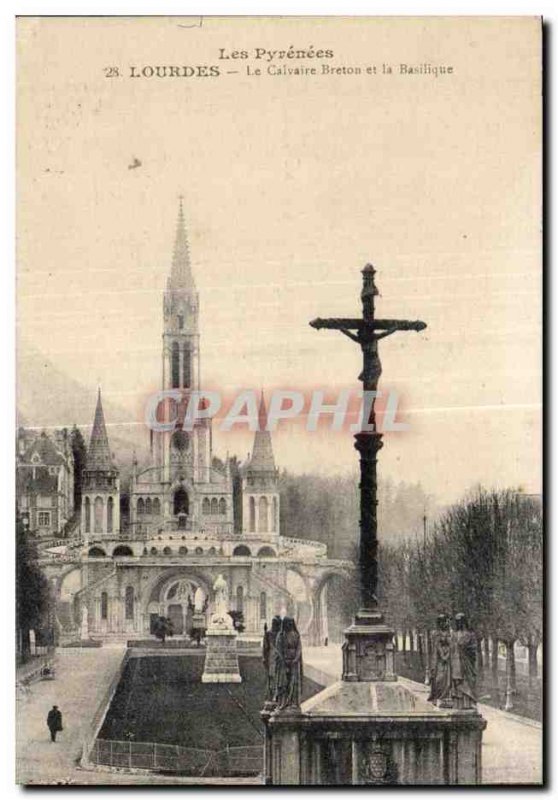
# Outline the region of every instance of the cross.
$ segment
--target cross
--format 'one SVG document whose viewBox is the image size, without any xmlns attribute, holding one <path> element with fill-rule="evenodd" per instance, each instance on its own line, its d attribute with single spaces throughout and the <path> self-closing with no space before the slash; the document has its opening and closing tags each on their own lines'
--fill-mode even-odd
<svg viewBox="0 0 558 800">
<path fill-rule="evenodd" d="M 360 533 L 359 562 L 361 601 L 364 610 L 374 610 L 377 606 L 378 563 L 377 552 L 378 547 L 377 532 L 377 455 L 382 446 L 382 434 L 376 430 L 375 399 L 376 395 L 372 393 L 367 427 L 371 430 L 363 430 L 355 435 L 355 446 L 360 456 Z M 317 318 L 309 323 L 313 328 L 338 330 L 361 347 L 363 358 L 363 368 L 359 378 L 363 385 L 364 398 L 368 392 L 376 393 L 382 370 L 378 347 L 378 341 L 399 331 L 423 331 L 426 327 L 425 322 L 391 319 L 380 319 L 375 317 L 375 298 L 379 293 L 374 280 L 376 269 L 368 263 L 362 271 L 363 278 L 361 295 L 362 318 Z"/>
</svg>

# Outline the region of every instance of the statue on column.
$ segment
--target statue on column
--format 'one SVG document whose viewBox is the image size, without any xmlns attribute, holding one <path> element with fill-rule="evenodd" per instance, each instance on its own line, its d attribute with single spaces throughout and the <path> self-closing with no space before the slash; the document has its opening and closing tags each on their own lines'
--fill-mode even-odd
<svg viewBox="0 0 558 800">
<path fill-rule="evenodd" d="M 297 709 L 300 705 L 300 698 L 303 676 L 301 639 L 295 621 L 292 617 L 285 617 L 282 622 L 281 628 L 276 641 L 277 656 L 276 699 L 278 708 L 282 710 L 289 708 Z"/>
<path fill-rule="evenodd" d="M 474 707 L 476 703 L 476 679 L 477 675 L 476 666 L 476 637 L 473 631 L 469 629 L 465 613 L 459 613 L 454 617 L 455 629 L 451 634 L 451 664 L 452 696 L 455 708 L 466 709 Z"/>
<path fill-rule="evenodd" d="M 228 612 L 229 610 L 229 594 L 228 585 L 222 574 L 219 574 L 213 586 L 215 594 L 214 603 L 214 610 L 211 616 L 210 627 L 217 627 L 230 629 L 233 628 L 233 622 L 231 617 Z"/>
<path fill-rule="evenodd" d="M 427 699 L 432 702 L 438 701 L 443 706 L 449 704 L 452 690 L 450 648 L 451 650 L 451 634 L 448 615 L 440 614 L 437 618 L 437 628 L 432 632 L 431 641 L 430 686 L 430 693 Z"/>
<path fill-rule="evenodd" d="M 272 618 L 271 630 L 268 630 L 266 625 L 264 630 L 263 647 L 263 662 L 267 677 L 267 690 L 266 703 L 274 703 L 276 689 L 277 667 L 278 656 L 277 645 L 277 638 L 281 628 L 281 617 L 277 615 Z"/>
<path fill-rule="evenodd" d="M 82 641 L 89 639 L 88 618 L 88 610 L 87 605 L 83 602 L 82 609 L 81 620 L 80 637 Z"/>
</svg>

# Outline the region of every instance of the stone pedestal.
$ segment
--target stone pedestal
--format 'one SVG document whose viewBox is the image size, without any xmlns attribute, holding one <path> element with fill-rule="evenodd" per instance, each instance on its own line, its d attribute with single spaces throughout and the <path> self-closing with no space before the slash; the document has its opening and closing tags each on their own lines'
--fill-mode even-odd
<svg viewBox="0 0 558 800">
<path fill-rule="evenodd" d="M 365 611 L 357 614 L 353 625 L 345 632 L 346 640 L 343 646 L 343 679 L 304 702 L 296 714 L 290 709 L 263 713 L 262 718 L 266 727 L 265 770 L 266 783 L 273 785 L 411 785 L 476 785 L 481 783 L 481 755 L 482 733 L 487 724 L 476 709 L 440 708 L 426 700 L 423 693 L 414 690 L 412 682 L 397 679 L 393 658 L 393 634 L 379 612 Z"/>
<path fill-rule="evenodd" d="M 202 683 L 241 683 L 239 668 L 237 648 L 237 632 L 230 629 L 209 627 L 206 633 L 206 652 L 204 668 L 202 679 Z"/>
</svg>

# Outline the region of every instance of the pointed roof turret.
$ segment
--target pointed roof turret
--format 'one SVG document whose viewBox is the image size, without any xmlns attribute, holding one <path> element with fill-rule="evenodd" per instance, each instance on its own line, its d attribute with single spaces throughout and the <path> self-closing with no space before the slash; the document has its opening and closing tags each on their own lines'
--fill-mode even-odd
<svg viewBox="0 0 558 800">
<path fill-rule="evenodd" d="M 189 248 L 186 229 L 183 206 L 183 199 L 180 195 L 179 202 L 179 208 L 172 262 L 171 272 L 168 284 L 168 289 L 193 289 L 194 285 L 190 262 Z"/>
<path fill-rule="evenodd" d="M 248 468 L 252 472 L 276 472 L 270 431 L 266 429 L 267 423 L 267 412 L 265 402 L 264 394 L 262 389 L 258 417 L 258 429 L 255 433 L 252 455 Z"/>
<path fill-rule="evenodd" d="M 115 469 L 112 461 L 104 417 L 101 396 L 101 390 L 99 386 L 94 421 L 87 456 L 87 471 L 109 471 Z"/>
</svg>

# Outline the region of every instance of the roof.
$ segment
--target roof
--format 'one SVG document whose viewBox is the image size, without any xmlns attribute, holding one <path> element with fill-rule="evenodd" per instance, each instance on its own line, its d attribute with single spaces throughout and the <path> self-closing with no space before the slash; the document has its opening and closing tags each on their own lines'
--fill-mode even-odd
<svg viewBox="0 0 558 800">
<path fill-rule="evenodd" d="M 189 248 L 186 230 L 182 199 L 180 198 L 177 226 L 174 246 L 170 279 L 168 285 L 168 290 L 192 290 L 195 288 L 191 269 Z"/>
<path fill-rule="evenodd" d="M 65 464 L 65 459 L 52 441 L 45 432 L 41 432 L 27 448 L 20 458 L 20 461 L 27 464 L 32 462 L 33 455 L 38 455 L 42 464 L 53 466 L 57 466 Z"/>
<path fill-rule="evenodd" d="M 255 434 L 251 459 L 246 466 L 246 473 L 267 473 L 276 471 L 270 431 L 266 429 L 267 423 L 267 413 L 263 391 L 262 390 L 260 405 L 258 415 L 258 429 Z"/>
<path fill-rule="evenodd" d="M 87 471 L 109 471 L 114 470 L 105 423 L 101 397 L 101 392 L 99 388 L 94 421 L 87 456 Z"/>
</svg>

